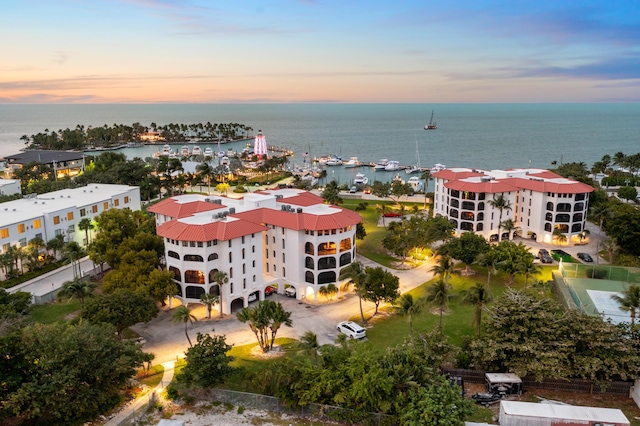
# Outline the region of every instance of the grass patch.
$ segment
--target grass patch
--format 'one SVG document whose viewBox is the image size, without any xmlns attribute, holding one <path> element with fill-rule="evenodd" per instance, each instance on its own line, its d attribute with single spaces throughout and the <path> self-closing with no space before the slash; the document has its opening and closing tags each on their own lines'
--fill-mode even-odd
<svg viewBox="0 0 640 426">
<path fill-rule="evenodd" d="M 38 323 L 47 324 L 66 322 L 65 316 L 66 316 L 80 309 L 80 302 L 76 299 L 65 301 L 58 301 L 46 304 L 32 306 L 29 312 L 34 321 Z"/>
<path fill-rule="evenodd" d="M 141 370 L 138 374 L 137 381 L 151 388 L 155 388 L 161 381 L 164 374 L 164 366 L 160 364 L 151 366 L 151 367 L 148 373 Z"/>
</svg>

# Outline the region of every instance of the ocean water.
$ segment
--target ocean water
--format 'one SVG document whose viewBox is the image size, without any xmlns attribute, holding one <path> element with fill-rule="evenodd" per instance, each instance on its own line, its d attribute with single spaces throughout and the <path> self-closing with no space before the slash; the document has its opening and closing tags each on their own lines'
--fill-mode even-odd
<svg viewBox="0 0 640 426">
<path fill-rule="evenodd" d="M 621 151 L 628 155 L 640 152 L 640 104 L 324 104 L 150 104 L 68 105 L 0 105 L 0 156 L 14 154 L 24 147 L 21 136 L 82 125 L 98 126 L 139 122 L 143 125 L 177 123 L 236 122 L 251 126 L 254 134 L 260 129 L 266 137 L 268 144 L 290 148 L 295 154 L 290 164 L 303 165 L 303 152 L 310 152 L 311 156 L 337 155 L 346 160 L 351 156 L 358 156 L 360 161 L 375 162 L 382 158 L 397 160 L 404 165 L 415 165 L 417 144 L 421 166 L 430 167 L 439 162 L 450 167 L 469 167 L 489 169 L 524 167 L 550 168 L 552 161 L 563 162 L 584 161 L 589 167 L 604 155 Z M 328 176 L 344 183 L 352 178 L 358 170 L 330 166 Z M 141 148 L 120 150 L 130 158 L 137 157 L 144 158 L 160 150 L 160 146 L 147 146 Z M 370 179 L 389 180 L 395 173 L 373 172 L 370 168 L 361 169 Z M 438 130 L 424 131 L 424 126 L 429 120 L 433 109 Z M 240 150 L 246 143 L 236 142 L 221 147 Z M 208 144 L 199 144 L 203 150 Z"/>
</svg>

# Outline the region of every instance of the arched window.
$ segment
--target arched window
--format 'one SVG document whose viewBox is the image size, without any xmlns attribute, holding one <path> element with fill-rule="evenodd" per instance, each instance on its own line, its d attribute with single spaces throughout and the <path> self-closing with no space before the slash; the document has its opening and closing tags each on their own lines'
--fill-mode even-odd
<svg viewBox="0 0 640 426">
<path fill-rule="evenodd" d="M 231 268 L 233 267 L 229 268 L 229 277 L 230 279 L 233 278 L 233 268 Z"/>
<path fill-rule="evenodd" d="M 486 193 L 479 193 L 478 196 L 478 200 L 485 200 L 486 196 Z"/>
<path fill-rule="evenodd" d="M 230 252 L 228 253 L 229 263 L 232 263 L 232 252 Z"/>
<path fill-rule="evenodd" d="M 315 269 L 314 260 L 312 257 L 308 257 L 308 255 L 305 259 L 305 268 L 310 269 Z"/>
<path fill-rule="evenodd" d="M 483 231 L 483 223 L 478 223 L 476 227 L 476 229 L 478 232 Z"/>
<path fill-rule="evenodd" d="M 573 216 L 573 222 L 581 222 L 583 218 L 583 214 L 581 213 L 575 213 Z"/>
<path fill-rule="evenodd" d="M 176 296 L 181 297 L 183 297 L 182 286 L 177 284 L 176 287 L 177 287 L 177 291 Z"/>
<path fill-rule="evenodd" d="M 464 220 L 468 220 L 473 221 L 474 219 L 474 213 L 465 211 L 464 210 L 461 214 L 461 219 Z"/>
<path fill-rule="evenodd" d="M 563 224 L 561 225 L 556 225 L 555 228 L 559 230 L 562 233 L 568 233 L 569 231 L 569 227 L 567 224 Z"/>
<path fill-rule="evenodd" d="M 208 261 L 216 260 L 218 259 L 218 255 L 217 253 L 213 253 L 208 256 Z"/>
<path fill-rule="evenodd" d="M 449 216 L 454 218 L 458 218 L 459 214 L 457 209 L 450 209 Z"/>
<path fill-rule="evenodd" d="M 204 288 L 200 287 L 192 286 L 187 286 L 186 289 L 185 293 L 187 298 L 195 299 L 199 299 L 201 295 L 203 295 L 205 292 Z"/>
<path fill-rule="evenodd" d="M 323 255 L 336 254 L 336 246 L 335 242 L 325 242 L 327 243 L 323 243 L 319 244 L 318 249 L 318 255 Z"/>
<path fill-rule="evenodd" d="M 565 223 L 570 221 L 570 215 L 568 214 L 556 214 L 556 217 L 555 222 L 560 223 Z"/>
<path fill-rule="evenodd" d="M 473 232 L 474 228 L 473 223 L 469 222 L 462 221 L 460 224 L 460 229 L 465 231 L 469 231 Z"/>
<path fill-rule="evenodd" d="M 457 190 L 451 190 L 451 197 L 458 198 L 460 197 L 460 192 Z"/>
<path fill-rule="evenodd" d="M 167 255 L 172 258 L 178 259 L 179 261 L 180 257 L 179 254 L 173 251 L 168 251 Z"/>
<path fill-rule="evenodd" d="M 305 253 L 308 254 L 314 255 L 315 253 L 314 249 L 314 245 L 310 242 L 307 242 L 305 245 Z"/>
<path fill-rule="evenodd" d="M 549 212 L 547 214 L 546 212 L 545 219 L 547 221 L 552 221 L 553 219 L 553 214 Z"/>
<path fill-rule="evenodd" d="M 181 271 L 177 268 L 172 266 L 169 266 L 168 269 L 171 273 L 172 271 L 174 275 L 174 279 L 178 281 L 182 281 Z"/>
<path fill-rule="evenodd" d="M 470 201 L 463 201 L 462 204 L 462 209 L 465 210 L 475 210 L 475 203 Z"/>
<path fill-rule="evenodd" d="M 570 212 L 571 210 L 571 204 L 567 203 L 559 203 L 556 207 L 556 211 L 559 212 Z"/>
<path fill-rule="evenodd" d="M 477 208 L 478 211 L 482 211 L 485 209 L 485 205 L 484 202 L 479 202 Z M 482 195 L 484 195 L 483 193 Z"/>
<path fill-rule="evenodd" d="M 184 255 L 184 261 L 202 262 L 204 261 L 202 256 L 198 255 L 186 254 L 188 255 Z"/>
<path fill-rule="evenodd" d="M 574 211 L 583 211 L 584 209 L 584 203 L 580 202 L 579 202 L 574 205 Z"/>
<path fill-rule="evenodd" d="M 576 232 L 581 232 L 582 230 L 582 223 L 576 223 L 572 225 L 572 227 L 571 231 L 575 233 Z"/>
<path fill-rule="evenodd" d="M 451 199 L 450 205 L 451 207 L 458 208 L 459 206 L 459 201 L 455 199 L 453 199 L 452 201 Z"/>
<path fill-rule="evenodd" d="M 204 274 L 202 271 L 196 270 L 187 270 L 185 273 L 185 283 L 204 284 L 205 284 Z"/>
<path fill-rule="evenodd" d="M 578 201 L 585 200 L 586 196 L 585 192 L 580 194 L 576 194 L 575 196 L 575 200 Z"/>
<path fill-rule="evenodd" d="M 314 275 L 312 272 L 308 271 L 305 274 L 305 282 L 312 284 L 314 284 Z"/>
<path fill-rule="evenodd" d="M 347 265 L 351 263 L 351 252 L 349 252 L 342 254 L 340 257 L 340 267 Z"/>
<path fill-rule="evenodd" d="M 211 286 L 209 290 L 209 293 L 213 295 L 219 296 L 220 294 L 220 286 L 216 284 L 216 285 Z"/>
<path fill-rule="evenodd" d="M 551 223 L 545 223 L 544 228 L 545 231 L 550 232 L 552 231 L 552 227 Z"/>
<path fill-rule="evenodd" d="M 477 217 L 477 221 L 483 221 L 484 219 L 484 214 L 485 213 L 482 212 L 478 213 Z"/>
<path fill-rule="evenodd" d="M 340 252 L 346 251 L 351 249 L 351 238 L 347 238 L 340 241 Z"/>
<path fill-rule="evenodd" d="M 453 225 L 454 229 L 457 229 L 458 227 L 458 221 L 453 219 L 451 219 L 449 220 L 452 225 Z"/>
<path fill-rule="evenodd" d="M 336 282 L 336 273 L 332 271 L 326 271 L 328 272 L 323 272 L 318 275 L 318 284 L 324 284 Z"/>
<path fill-rule="evenodd" d="M 209 273 L 209 283 L 213 283 L 215 282 L 213 278 L 213 277 L 217 271 L 218 273 L 218 269 L 212 269 Z"/>
<path fill-rule="evenodd" d="M 336 259 L 331 256 L 327 256 L 329 257 L 325 257 L 318 259 L 318 270 L 328 269 L 332 269 L 336 268 Z"/>
<path fill-rule="evenodd" d="M 548 211 L 552 211 L 554 210 L 553 207 L 553 202 L 547 202 L 546 206 L 546 210 Z"/>
</svg>

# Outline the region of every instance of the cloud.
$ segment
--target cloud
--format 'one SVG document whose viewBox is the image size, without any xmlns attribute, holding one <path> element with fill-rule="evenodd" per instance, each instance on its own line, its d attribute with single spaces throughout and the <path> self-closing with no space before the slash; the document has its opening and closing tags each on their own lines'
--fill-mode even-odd
<svg viewBox="0 0 640 426">
<path fill-rule="evenodd" d="M 88 103 L 102 101 L 102 98 L 92 95 L 70 96 L 63 96 L 40 93 L 35 93 L 27 95 L 12 97 L 13 98 L 5 97 L 0 97 L 0 103 Z"/>
<path fill-rule="evenodd" d="M 197 75 L 171 76 L 138 76 L 128 76 L 124 75 L 120 76 L 108 76 L 91 75 L 87 76 L 79 76 L 57 79 L 10 81 L 0 81 L 0 89 L 11 90 L 31 90 L 35 91 L 50 90 L 69 90 L 95 88 L 96 86 L 109 87 L 130 87 L 133 83 L 153 81 L 194 79 L 201 79 L 210 78 L 213 76 Z"/>
<path fill-rule="evenodd" d="M 58 51 L 54 53 L 54 56 L 52 60 L 55 64 L 60 65 L 62 65 L 66 63 L 67 61 L 67 56 L 64 52 Z"/>
<path fill-rule="evenodd" d="M 510 73 L 512 77 L 518 78 L 523 77 L 568 77 L 585 79 L 610 80 L 640 79 L 640 57 L 635 56 L 631 57 L 623 57 L 609 58 L 584 64 L 572 66 L 562 66 L 534 67 L 518 70 L 513 68 Z"/>
</svg>

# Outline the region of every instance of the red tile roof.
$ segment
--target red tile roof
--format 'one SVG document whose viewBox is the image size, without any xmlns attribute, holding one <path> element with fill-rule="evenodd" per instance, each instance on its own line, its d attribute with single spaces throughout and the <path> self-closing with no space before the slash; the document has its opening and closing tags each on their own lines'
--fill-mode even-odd
<svg viewBox="0 0 640 426">
<path fill-rule="evenodd" d="M 160 214 L 174 218 L 184 218 L 200 212 L 217 210 L 226 207 L 222 205 L 203 201 L 179 202 L 180 196 L 177 197 L 174 197 L 163 200 L 149 208 L 148 211 L 153 213 Z"/>
<path fill-rule="evenodd" d="M 432 175 L 433 177 L 448 180 L 450 181 L 464 179 L 470 177 L 477 177 L 486 176 L 485 174 L 467 170 L 457 172 L 451 169 L 444 169 L 444 170 L 437 172 Z"/>
<path fill-rule="evenodd" d="M 538 192 L 549 192 L 558 194 L 568 194 L 589 193 L 594 191 L 594 188 L 584 183 L 576 181 L 568 181 L 560 182 L 548 180 L 543 181 L 530 179 L 516 178 L 509 178 L 508 181 L 522 189 L 531 190 Z"/>
<path fill-rule="evenodd" d="M 264 226 L 244 220 L 232 220 L 218 220 L 203 224 L 188 224 L 178 220 L 172 220 L 164 223 L 156 229 L 158 235 L 167 238 L 184 241 L 203 241 L 201 242 L 216 240 L 226 241 L 243 236 L 249 235 L 267 230 Z"/>
<path fill-rule="evenodd" d="M 249 221 L 274 225 L 290 229 L 299 230 L 307 229 L 310 230 L 325 230 L 343 228 L 355 225 L 361 222 L 362 218 L 359 214 L 349 210 L 340 207 L 332 206 L 337 212 L 330 214 L 297 213 L 263 208 L 239 213 L 231 215 Z"/>
<path fill-rule="evenodd" d="M 508 183 L 503 180 L 494 180 L 482 182 L 471 182 L 459 180 L 447 182 L 443 185 L 447 188 L 460 191 L 466 191 L 480 193 L 491 193 L 514 192 L 518 190 L 519 188 Z"/>
<path fill-rule="evenodd" d="M 324 203 L 324 199 L 321 197 L 310 192 L 302 192 L 298 194 L 298 195 L 277 200 L 278 202 L 286 204 L 290 204 L 305 207 L 313 205 L 320 204 Z"/>
</svg>

